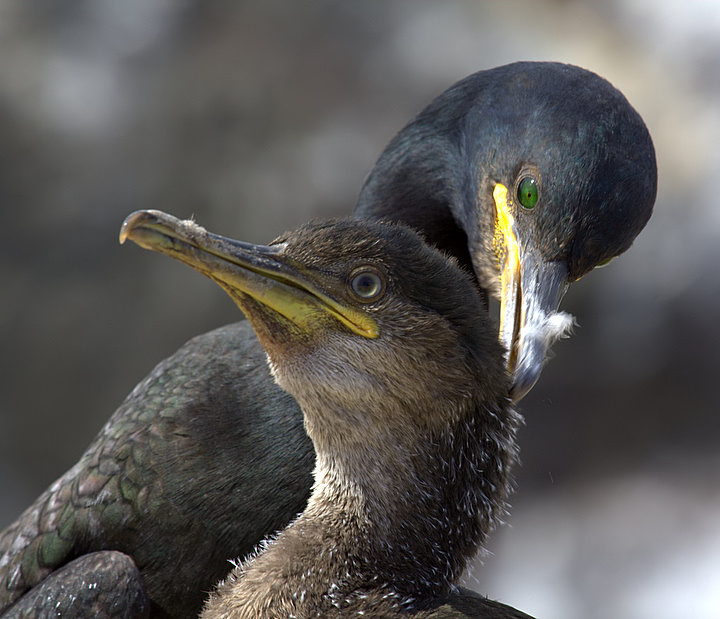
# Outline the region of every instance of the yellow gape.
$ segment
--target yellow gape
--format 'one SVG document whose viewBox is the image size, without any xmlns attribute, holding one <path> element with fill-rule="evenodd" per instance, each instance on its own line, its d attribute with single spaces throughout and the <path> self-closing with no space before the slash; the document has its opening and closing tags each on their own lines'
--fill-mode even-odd
<svg viewBox="0 0 720 619">
<path fill-rule="evenodd" d="M 501 298 L 500 319 L 500 340 L 508 343 L 508 334 L 511 334 L 512 341 L 508 351 L 508 368 L 511 373 L 517 362 L 517 336 L 520 332 L 520 327 L 524 322 L 524 311 L 522 302 L 520 249 L 515 231 L 515 224 L 507 199 L 508 190 L 502 183 L 496 183 L 493 192 L 493 196 L 496 208 L 496 219 L 494 241 L 494 248 L 500 267 Z M 509 311 L 508 303 L 513 304 L 515 311 Z"/>
</svg>

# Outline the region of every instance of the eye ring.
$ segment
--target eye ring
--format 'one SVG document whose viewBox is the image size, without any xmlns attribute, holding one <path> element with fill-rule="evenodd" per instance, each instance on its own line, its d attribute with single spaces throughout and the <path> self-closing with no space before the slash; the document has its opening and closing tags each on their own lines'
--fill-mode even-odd
<svg viewBox="0 0 720 619">
<path fill-rule="evenodd" d="M 349 278 L 349 287 L 355 297 L 359 300 L 365 302 L 375 301 L 384 294 L 386 286 L 384 277 L 374 268 L 369 266 L 362 266 L 353 270 Z"/>
<path fill-rule="evenodd" d="M 520 177 L 516 184 L 516 191 L 515 193 L 519 204 L 526 210 L 533 210 L 539 201 L 540 191 L 539 182 L 535 176 L 530 174 L 525 174 Z"/>
</svg>

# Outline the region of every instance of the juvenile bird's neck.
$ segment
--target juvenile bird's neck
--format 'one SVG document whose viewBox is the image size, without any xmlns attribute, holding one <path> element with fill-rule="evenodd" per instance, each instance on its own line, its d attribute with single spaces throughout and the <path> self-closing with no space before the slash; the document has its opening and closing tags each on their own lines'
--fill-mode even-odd
<svg viewBox="0 0 720 619">
<path fill-rule="evenodd" d="M 515 457 L 514 438 L 517 422 L 514 411 L 501 408 L 495 411 L 472 409 L 453 415 L 454 420 L 435 429 L 406 428 L 406 432 L 390 432 L 385 440 L 379 435 L 338 453 L 318 447 L 314 488 L 306 510 L 275 539 L 267 543 L 262 553 L 236 569 L 230 583 L 220 587 L 216 596 L 233 598 L 235 607 L 250 616 L 309 616 L 351 612 L 356 606 L 368 612 L 375 600 L 377 613 L 419 609 L 424 601 L 446 594 L 504 510 L 509 484 L 509 469 Z"/>
</svg>

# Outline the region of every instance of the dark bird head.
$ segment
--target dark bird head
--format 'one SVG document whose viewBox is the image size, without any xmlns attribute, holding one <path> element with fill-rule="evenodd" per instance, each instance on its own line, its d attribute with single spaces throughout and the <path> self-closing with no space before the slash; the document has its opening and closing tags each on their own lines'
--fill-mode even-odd
<svg viewBox="0 0 720 619">
<path fill-rule="evenodd" d="M 522 62 L 472 74 L 440 95 L 392 140 L 367 178 L 354 214 L 402 222 L 421 232 L 427 240 L 454 255 L 477 276 L 478 284 L 501 302 L 500 333 L 506 347 L 516 401 L 529 391 L 539 376 L 550 343 L 568 329 L 570 318 L 556 311 L 568 284 L 628 249 L 651 215 L 656 193 L 657 174 L 653 143 L 641 118 L 619 91 L 599 76 L 577 67 L 562 64 Z"/>
<path fill-rule="evenodd" d="M 351 219 L 310 223 L 264 247 L 216 236 L 190 221 L 182 221 L 159 211 L 140 211 L 129 216 L 122 226 L 121 241 L 129 238 L 141 246 L 174 257 L 213 279 L 229 294 L 251 322 L 268 355 L 275 380 L 298 400 L 304 410 L 336 410 L 338 406 L 354 414 L 330 420 L 306 419 L 309 433 L 321 451 L 334 451 L 340 439 L 346 452 L 348 443 L 368 444 L 368 433 L 394 431 L 407 435 L 409 427 L 444 421 L 412 415 L 395 419 L 386 418 L 377 402 L 395 402 L 398 415 L 427 409 L 419 401 L 458 402 L 467 396 L 468 371 L 492 401 L 502 401 L 510 389 L 496 332 L 484 317 L 482 302 L 470 277 L 455 262 L 424 244 L 414 232 L 403 226 Z"/>
</svg>

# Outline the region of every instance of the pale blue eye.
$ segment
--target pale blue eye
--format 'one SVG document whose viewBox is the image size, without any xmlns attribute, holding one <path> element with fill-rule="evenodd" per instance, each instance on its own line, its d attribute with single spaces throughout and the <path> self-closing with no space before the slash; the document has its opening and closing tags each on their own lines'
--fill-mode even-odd
<svg viewBox="0 0 720 619">
<path fill-rule="evenodd" d="M 356 295 L 364 300 L 371 300 L 381 295 L 384 287 L 382 278 L 376 272 L 369 270 L 363 270 L 356 273 L 351 280 L 351 288 Z"/>
</svg>

